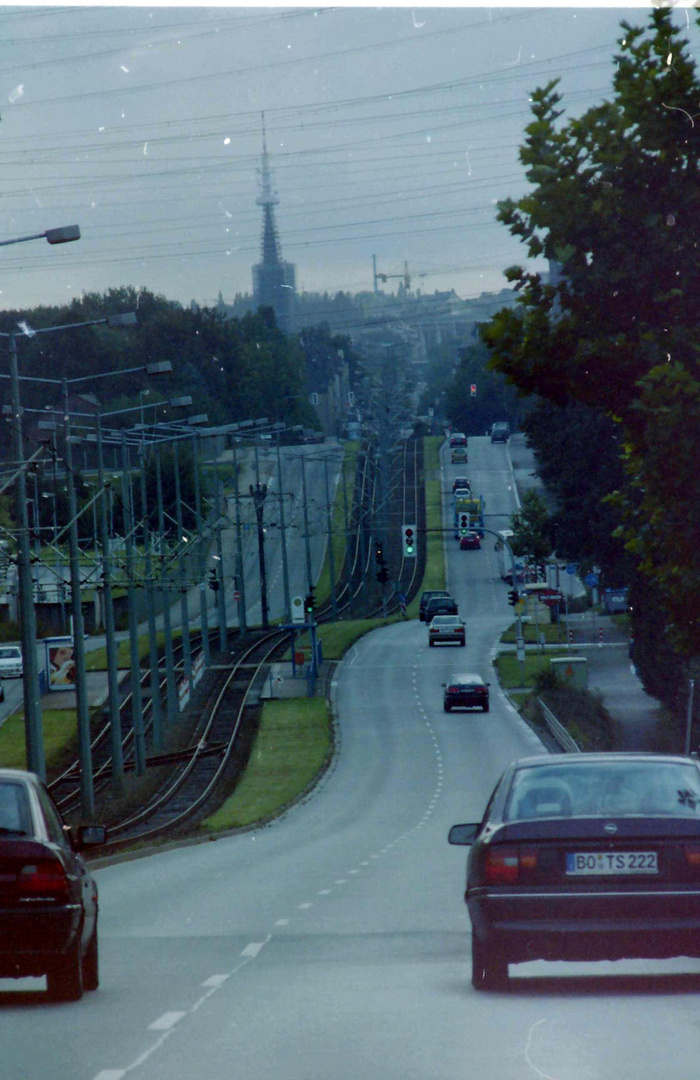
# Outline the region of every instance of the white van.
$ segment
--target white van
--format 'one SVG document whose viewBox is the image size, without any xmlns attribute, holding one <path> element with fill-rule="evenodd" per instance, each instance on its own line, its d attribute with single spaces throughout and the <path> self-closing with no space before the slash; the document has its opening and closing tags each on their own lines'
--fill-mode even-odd
<svg viewBox="0 0 700 1080">
<path fill-rule="evenodd" d="M 23 662 L 22 653 L 20 647 L 12 645 L 0 645 L 0 678 L 23 677 Z"/>
</svg>

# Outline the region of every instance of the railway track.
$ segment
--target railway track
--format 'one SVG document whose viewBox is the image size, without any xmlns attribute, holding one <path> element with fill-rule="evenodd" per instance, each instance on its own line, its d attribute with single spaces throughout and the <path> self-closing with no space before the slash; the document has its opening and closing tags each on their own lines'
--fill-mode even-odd
<svg viewBox="0 0 700 1080">
<path fill-rule="evenodd" d="M 168 778 L 142 807 L 109 823 L 109 839 L 105 851 L 117 850 L 140 841 L 176 834 L 213 808 L 215 795 L 241 758 L 237 744 L 245 727 L 246 710 L 250 709 L 253 688 L 268 666 L 289 645 L 287 632 L 276 630 L 257 637 L 225 668 L 207 672 L 207 698 L 199 709 L 199 716 L 186 748 L 165 754 L 147 754 L 147 765 L 168 765 Z M 367 445 L 356 479 L 343 574 L 344 583 L 336 596 L 336 609 L 339 614 L 360 610 L 365 618 L 399 610 L 399 594 L 410 597 L 418 579 L 419 559 L 395 559 L 389 595 L 376 600 L 377 589 L 368 590 L 367 583 L 372 574 L 372 524 L 376 513 L 377 465 L 373 446 Z M 399 481 L 393 515 L 403 521 L 420 521 L 422 439 L 406 440 L 394 464 Z M 107 722 L 95 735 L 92 745 L 96 797 L 110 789 L 112 772 L 110 727 Z M 77 761 L 51 781 L 50 788 L 63 814 L 74 811 L 80 802 L 80 773 Z M 125 771 L 134 768 L 133 729 L 131 725 L 131 694 L 127 692 L 121 705 L 120 720 Z M 328 622 L 333 616 L 331 604 L 324 604 L 316 613 L 317 622 Z M 144 729 L 148 740 L 151 723 L 149 698 L 144 701 Z M 143 671 L 142 686 L 150 682 L 150 671 Z M 161 694 L 165 693 L 165 677 L 161 681 Z M 198 651 L 194 637 L 191 649 Z M 399 537 L 400 523 L 394 530 Z"/>
</svg>

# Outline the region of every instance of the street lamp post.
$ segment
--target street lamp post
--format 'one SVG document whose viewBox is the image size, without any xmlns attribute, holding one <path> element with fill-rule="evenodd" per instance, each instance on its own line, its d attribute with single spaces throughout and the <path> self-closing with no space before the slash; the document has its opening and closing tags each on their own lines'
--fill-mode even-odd
<svg viewBox="0 0 700 1080">
<path fill-rule="evenodd" d="M 73 627 L 73 644 L 76 678 L 76 704 L 80 760 L 80 779 L 81 807 L 84 815 L 91 818 L 94 814 L 94 793 L 89 715 L 85 661 L 84 629 L 78 537 L 78 516 L 73 467 L 72 442 L 67 402 L 68 391 L 64 380 L 66 464 L 69 516 L 69 557 Z"/>
<path fill-rule="evenodd" d="M 18 571 L 21 641 L 24 669 L 23 687 L 25 728 L 26 760 L 28 769 L 35 772 L 42 778 L 46 778 L 39 685 L 36 638 L 36 622 L 31 571 L 27 509 L 26 477 L 24 467 L 19 380 L 16 339 L 17 335 L 14 331 L 3 335 L 9 340 L 11 393 L 13 420 L 13 453 L 19 469 L 17 487 L 19 517 L 18 542 Z M 75 241 L 80 238 L 80 226 L 72 225 L 47 230 L 43 232 L 0 242 L 1 246 L 44 238 L 52 245 Z"/>
<path fill-rule="evenodd" d="M 9 333 L 11 391 L 13 419 L 13 454 L 19 469 L 17 480 L 17 491 L 19 519 L 18 540 L 18 582 L 21 642 L 24 669 L 23 686 L 26 754 L 27 768 L 45 779 L 46 773 L 40 700 L 36 636 L 36 619 L 35 615 L 27 507 L 26 473 L 24 466 L 16 333 Z"/>
</svg>

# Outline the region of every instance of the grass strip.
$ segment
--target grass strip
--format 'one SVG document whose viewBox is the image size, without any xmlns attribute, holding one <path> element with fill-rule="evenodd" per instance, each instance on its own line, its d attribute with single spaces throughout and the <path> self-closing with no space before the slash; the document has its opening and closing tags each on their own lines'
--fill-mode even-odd
<svg viewBox="0 0 700 1080">
<path fill-rule="evenodd" d="M 540 621 L 539 626 L 534 621 L 522 623 L 523 638 L 526 644 L 538 644 L 540 639 L 542 633 L 546 644 L 555 644 L 566 643 L 565 631 L 563 623 L 553 624 Z M 511 644 L 516 643 L 517 633 L 517 622 L 513 624 L 501 634 L 500 642 Z"/>
<path fill-rule="evenodd" d="M 290 700 L 266 702 L 263 707 L 260 725 L 245 773 L 234 792 L 213 815 L 202 823 L 202 830 L 217 831 L 246 826 L 272 818 L 309 789 L 328 757 L 332 744 L 330 716 L 325 700 L 320 698 L 299 698 Z"/>
<path fill-rule="evenodd" d="M 514 688 L 533 687 L 536 675 L 541 671 L 551 671 L 549 662 L 552 657 L 568 655 L 566 649 L 561 650 L 550 651 L 545 654 L 539 653 L 527 653 L 523 661 L 519 661 L 514 653 L 499 653 L 494 662 L 500 684 L 504 689 L 509 690 Z"/>
<path fill-rule="evenodd" d="M 42 713 L 43 741 L 46 763 L 48 768 L 58 765 L 69 750 L 74 747 L 77 739 L 77 712 L 71 709 L 59 710 L 44 709 Z M 23 713 L 15 713 L 6 720 L 0 729 L 0 767 L 26 769 L 25 726 Z"/>
<path fill-rule="evenodd" d="M 417 618 L 419 613 L 420 595 L 422 591 L 444 589 L 446 580 L 443 539 L 442 534 L 442 490 L 440 476 L 436 474 L 440 464 L 439 455 L 440 448 L 445 439 L 441 436 L 432 436 L 424 438 L 425 499 L 426 505 L 426 530 L 425 534 L 426 556 L 424 575 L 419 589 L 407 609 L 408 618 Z"/>
<path fill-rule="evenodd" d="M 373 630 L 402 620 L 402 616 L 397 614 L 391 616 L 368 619 L 345 620 L 335 623 L 328 623 L 318 624 L 316 630 L 316 636 L 322 643 L 323 660 L 340 660 L 356 640 Z M 311 644 L 309 632 L 303 632 L 296 635 L 295 644 L 298 650 L 309 650 Z M 291 660 L 291 654 L 288 650 L 283 659 Z"/>
</svg>

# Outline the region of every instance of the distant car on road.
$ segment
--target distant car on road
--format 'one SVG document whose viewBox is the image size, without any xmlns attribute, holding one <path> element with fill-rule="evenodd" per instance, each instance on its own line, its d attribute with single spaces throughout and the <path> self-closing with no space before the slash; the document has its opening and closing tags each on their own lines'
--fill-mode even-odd
<svg viewBox="0 0 700 1080">
<path fill-rule="evenodd" d="M 428 600 L 425 610 L 425 621 L 429 622 L 437 615 L 459 615 L 457 602 L 448 594 L 445 595 L 435 596 Z"/>
<path fill-rule="evenodd" d="M 470 480 L 465 477 L 458 477 L 453 480 L 452 488 L 453 494 L 459 489 L 470 491 L 471 487 Z"/>
<path fill-rule="evenodd" d="M 23 660 L 21 648 L 16 646 L 1 645 L 0 648 L 0 678 L 4 678 L 23 677 Z"/>
<path fill-rule="evenodd" d="M 492 425 L 490 437 L 491 442 L 508 442 L 510 435 L 510 425 L 506 422 L 497 422 Z"/>
<path fill-rule="evenodd" d="M 426 615 L 426 608 L 429 601 L 434 597 L 450 597 L 450 594 L 445 590 L 427 590 L 422 592 L 419 607 L 419 621 L 425 621 Z"/>
<path fill-rule="evenodd" d="M 474 532 L 470 532 L 460 538 L 460 550 L 479 550 L 481 547 L 481 539 L 478 533 Z"/>
<path fill-rule="evenodd" d="M 464 622 L 456 615 L 437 615 L 430 621 L 428 641 L 429 646 L 445 643 L 455 642 L 463 647 L 466 643 L 466 632 Z"/>
<path fill-rule="evenodd" d="M 472 846 L 468 859 L 465 897 L 472 926 L 472 984 L 479 989 L 495 989 L 507 983 L 509 964 L 535 960 L 589 961 L 602 959 L 700 957 L 700 763 L 694 758 L 646 753 L 601 752 L 526 758 L 511 763 L 500 776 L 481 823 L 452 826 L 449 843 Z"/>
<path fill-rule="evenodd" d="M 87 846 L 105 843 L 106 834 L 103 826 L 81 826 L 75 830 L 65 825 L 44 784 L 35 774 L 13 769 L 0 769 L 0 927 L 0 978 L 46 977 L 49 996 L 63 1000 L 78 1000 L 85 990 L 96 990 L 99 981 L 97 924 L 98 914 L 97 886 L 80 853 Z"/>
<path fill-rule="evenodd" d="M 468 459 L 467 449 L 463 446 L 457 446 L 451 449 L 451 464 L 458 464 L 467 463 Z"/>
<path fill-rule="evenodd" d="M 450 683 L 444 684 L 443 707 L 445 712 L 449 712 L 454 708 L 460 707 L 471 708 L 480 707 L 483 712 L 489 712 L 489 689 L 490 683 L 486 683 L 478 674 L 458 674 L 451 676 Z"/>
</svg>

